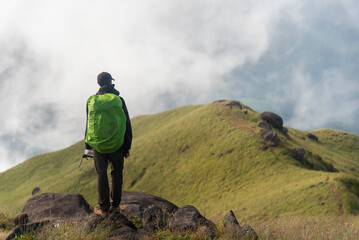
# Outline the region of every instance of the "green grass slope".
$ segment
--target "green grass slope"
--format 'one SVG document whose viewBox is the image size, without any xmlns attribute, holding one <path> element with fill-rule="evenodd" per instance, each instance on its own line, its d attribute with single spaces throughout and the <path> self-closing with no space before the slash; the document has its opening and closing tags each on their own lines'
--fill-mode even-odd
<svg viewBox="0 0 359 240">
<path fill-rule="evenodd" d="M 225 106 L 229 101 L 193 106 L 187 106 L 156 114 L 136 117 L 132 119 L 134 135 L 131 157 L 125 160 L 124 181 L 124 190 L 141 191 L 162 197 L 180 206 L 187 204 L 195 205 L 201 212 L 210 217 L 221 217 L 232 208 L 241 221 L 252 222 L 271 219 L 279 215 L 325 216 L 357 215 L 359 211 L 359 135 L 327 129 L 310 132 L 320 138 L 318 142 L 309 139 L 306 132 L 290 128 L 287 136 L 278 131 L 280 144 L 265 151 L 260 150 L 263 141 L 259 136 L 260 128 L 256 125 L 260 119 L 259 114 L 243 104 L 243 109 Z M 78 167 L 85 143 L 81 141 L 63 150 L 36 156 L 9 170 L 0 174 L 0 207 L 13 214 L 21 210 L 34 187 L 40 187 L 42 192 L 80 192 L 92 205 L 96 205 L 96 179 L 92 161 L 85 161 Z M 294 159 L 291 150 L 295 147 L 303 147 L 306 151 L 305 159 L 300 162 Z M 337 170 L 332 172 L 332 165 Z"/>
</svg>

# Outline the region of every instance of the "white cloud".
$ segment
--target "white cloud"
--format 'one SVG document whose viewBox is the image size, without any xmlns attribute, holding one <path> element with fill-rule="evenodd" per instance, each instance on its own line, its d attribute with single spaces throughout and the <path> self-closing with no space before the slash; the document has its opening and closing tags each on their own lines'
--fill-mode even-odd
<svg viewBox="0 0 359 240">
<path fill-rule="evenodd" d="M 339 122 L 345 125 L 353 125 L 357 121 L 356 119 L 354 110 L 358 108 L 358 97 L 353 98 L 359 91 L 359 83 L 349 81 L 338 71 L 332 70 L 324 72 L 322 78 L 323 82 L 318 84 L 315 79 L 312 79 L 310 75 L 305 73 L 302 66 L 300 66 L 293 72 L 293 76 L 286 86 L 286 95 L 282 97 L 283 101 L 295 102 L 293 111 L 294 113 L 292 117 L 286 124 L 290 126 L 295 126 L 300 129 L 315 129 L 322 128 L 329 122 Z"/>
<path fill-rule="evenodd" d="M 6 112 L 6 118 L 1 119 L 0 142 L 3 151 L 9 151 L 0 158 L 0 163 L 14 165 L 34 153 L 62 148 L 82 138 L 85 124 L 85 104 L 87 97 L 97 91 L 96 76 L 101 71 L 109 71 L 116 80 L 116 86 L 126 100 L 131 116 L 162 111 L 169 108 L 186 104 L 208 103 L 218 97 L 224 98 L 248 96 L 255 97 L 259 95 L 279 102 L 277 89 L 269 93 L 257 85 L 270 83 L 282 91 L 287 91 L 286 100 L 294 103 L 295 116 L 287 122 L 296 127 L 309 127 L 308 112 L 320 114 L 321 118 L 314 127 L 319 127 L 329 119 L 333 119 L 336 115 L 326 111 L 332 110 L 325 104 L 333 95 L 342 97 L 349 93 L 356 95 L 352 80 L 347 75 L 353 76 L 356 70 L 345 68 L 345 74 L 340 66 L 327 68 L 324 64 L 321 83 L 313 88 L 313 74 L 308 68 L 311 62 L 298 59 L 306 56 L 307 38 L 303 37 L 318 32 L 317 37 L 324 37 L 329 33 L 317 27 L 313 16 L 326 22 L 325 12 L 336 4 L 344 7 L 352 19 L 359 8 L 354 1 L 343 1 L 342 5 L 333 1 L 316 3 L 307 15 L 306 9 L 311 2 L 288 0 L 267 1 L 203 0 L 194 1 L 152 0 L 117 1 L 113 0 L 101 1 L 54 1 L 38 0 L 29 2 L 12 0 L 3 2 L 0 11 L 0 109 Z M 339 115 L 353 117 L 347 106 L 355 107 L 357 97 L 335 105 L 341 110 Z M 343 56 L 353 52 L 341 38 L 327 45 L 330 51 L 335 51 L 338 43 Z M 246 72 L 246 77 L 239 80 L 230 74 L 237 69 Z M 333 74 L 349 87 L 335 86 Z M 339 21 L 339 27 L 352 26 L 350 21 Z M 321 100 L 313 105 L 312 100 L 318 93 Z M 300 61 L 304 66 L 298 70 L 293 69 Z M 22 152 L 13 145 L 17 142 L 23 147 Z M 334 87 L 342 89 L 342 93 L 333 92 Z M 350 41 L 359 41 L 354 33 Z M 283 75 L 291 77 L 283 82 Z M 233 88 L 237 83 L 241 88 Z M 320 11 L 321 4 L 326 6 Z M 319 90 L 325 87 L 325 93 Z"/>
</svg>

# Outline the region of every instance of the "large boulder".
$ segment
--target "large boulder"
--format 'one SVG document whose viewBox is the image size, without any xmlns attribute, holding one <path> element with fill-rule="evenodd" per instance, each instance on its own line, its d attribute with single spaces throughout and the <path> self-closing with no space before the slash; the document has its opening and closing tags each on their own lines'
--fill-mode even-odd
<svg viewBox="0 0 359 240">
<path fill-rule="evenodd" d="M 188 231 L 197 233 L 200 235 L 210 239 L 214 239 L 218 233 L 218 230 L 213 222 L 203 217 L 200 213 L 195 207 L 190 205 L 186 205 L 178 209 L 172 217 L 169 223 L 169 227 L 171 231 L 176 233 L 180 233 L 184 231 Z"/>
<path fill-rule="evenodd" d="M 274 113 L 270 112 L 264 112 L 260 114 L 261 119 L 262 119 L 268 123 L 275 128 L 280 129 L 281 131 L 283 124 L 283 119 L 278 115 Z"/>
<path fill-rule="evenodd" d="M 122 198 L 120 206 L 121 212 L 125 215 L 131 218 L 142 218 L 145 210 L 151 206 L 155 205 L 159 207 L 166 213 L 171 217 L 178 208 L 176 205 L 166 200 L 159 197 L 148 194 L 141 192 L 136 192 L 122 191 Z"/>
<path fill-rule="evenodd" d="M 252 240 L 256 240 L 258 239 L 258 235 L 256 233 L 250 226 L 246 225 L 242 227 L 239 224 L 232 210 L 230 210 L 230 212 L 224 217 L 223 222 L 224 226 L 234 238 L 232 239 L 241 239 Z"/>
<path fill-rule="evenodd" d="M 90 212 L 90 207 L 82 195 L 76 193 L 74 194 L 43 193 L 32 198 L 28 200 L 22 212 L 28 214 L 28 223 L 35 222 L 46 220 L 69 221 L 73 220 L 77 220 L 88 216 Z"/>
</svg>

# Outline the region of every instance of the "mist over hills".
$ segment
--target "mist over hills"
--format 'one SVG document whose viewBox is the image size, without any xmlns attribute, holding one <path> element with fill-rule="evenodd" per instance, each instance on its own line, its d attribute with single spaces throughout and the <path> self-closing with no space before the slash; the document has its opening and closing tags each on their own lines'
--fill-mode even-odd
<svg viewBox="0 0 359 240">
<path fill-rule="evenodd" d="M 299 1 L 295 0 L 251 1 L 240 0 L 156 1 L 93 1 L 79 0 L 75 3 L 69 0 L 35 1 L 29 2 L 4 0 L 0 13 L 0 109 L 4 114 L 0 121 L 0 171 L 7 169 L 36 154 L 61 149 L 82 138 L 84 132 L 86 99 L 97 91 L 96 77 L 99 72 L 108 71 L 115 77 L 117 87 L 125 99 L 131 116 L 155 113 L 190 104 L 203 104 L 219 99 L 240 99 L 259 112 L 266 110 L 275 112 L 282 116 L 288 126 L 309 131 L 321 128 L 331 128 L 359 134 L 359 69 L 356 65 L 359 61 L 359 5 L 357 0 L 338 0 Z M 255 105 L 243 99 L 255 99 L 259 104 Z"/>
<path fill-rule="evenodd" d="M 220 216 L 232 208 L 239 218 L 250 223 L 273 218 L 279 215 L 299 215 L 312 216 L 355 215 L 359 214 L 359 135 L 329 129 L 325 129 L 309 132 L 318 137 L 318 141 L 309 138 L 307 132 L 287 127 L 289 131 L 285 134 L 277 129 L 273 129 L 279 140 L 278 146 L 272 146 L 270 142 L 260 137 L 262 128 L 258 126 L 259 114 L 246 105 L 229 105 L 233 101 L 222 101 L 203 105 L 190 105 L 155 114 L 138 116 L 132 119 L 134 135 L 131 157 L 125 160 L 124 181 L 124 190 L 141 191 L 165 198 L 179 206 L 187 204 L 195 205 L 208 216 Z M 44 192 L 56 192 L 61 193 L 80 192 L 94 207 L 96 203 L 96 178 L 93 168 L 93 162 L 84 160 L 79 169 L 79 161 L 84 149 L 84 141 L 59 151 L 38 155 L 0 174 L 0 191 L 4 193 L 0 197 L 0 206 L 14 213 L 19 212 L 31 194 L 33 188 L 38 187 Z M 298 147 L 305 148 L 304 158 L 296 159 L 292 150 Z M 268 150 L 262 149 L 265 144 Z"/>
</svg>

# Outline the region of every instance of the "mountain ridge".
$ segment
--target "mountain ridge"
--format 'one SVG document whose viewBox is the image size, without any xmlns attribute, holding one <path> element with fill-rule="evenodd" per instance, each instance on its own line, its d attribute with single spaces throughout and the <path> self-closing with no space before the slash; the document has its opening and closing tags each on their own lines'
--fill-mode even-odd
<svg viewBox="0 0 359 240">
<path fill-rule="evenodd" d="M 185 106 L 156 114 L 139 116 L 132 119 L 134 138 L 130 158 L 125 161 L 124 180 L 124 190 L 141 191 L 162 197 L 178 205 L 192 204 L 198 206 L 200 211 L 210 216 L 218 216 L 231 209 L 245 221 L 253 222 L 269 219 L 279 215 L 357 215 L 359 211 L 358 189 L 359 181 L 359 135 L 334 130 L 324 129 L 312 131 L 301 131 L 288 127 L 288 134 L 275 130 L 279 138 L 279 145 L 273 148 L 260 137 L 260 128 L 257 124 L 260 119 L 259 114 L 246 105 L 241 104 L 242 108 L 226 105 L 234 101 L 217 101 L 213 103 L 203 105 Z M 40 187 L 42 192 L 57 192 L 61 193 L 80 192 L 92 205 L 96 205 L 96 184 L 92 161 L 84 161 L 78 169 L 80 157 L 83 151 L 83 140 L 71 146 L 55 152 L 38 155 L 0 174 L 0 191 L 8 193 L 0 196 L 0 206 L 13 213 L 18 212 L 30 197 L 33 188 Z M 307 151 L 303 162 L 296 160 L 291 152 L 294 147 L 302 147 Z M 307 137 L 308 132 L 314 134 L 320 139 L 317 143 Z M 327 171 L 324 163 L 333 165 L 338 172 Z M 264 151 L 259 149 L 264 144 L 268 145 L 268 150 Z"/>
</svg>

